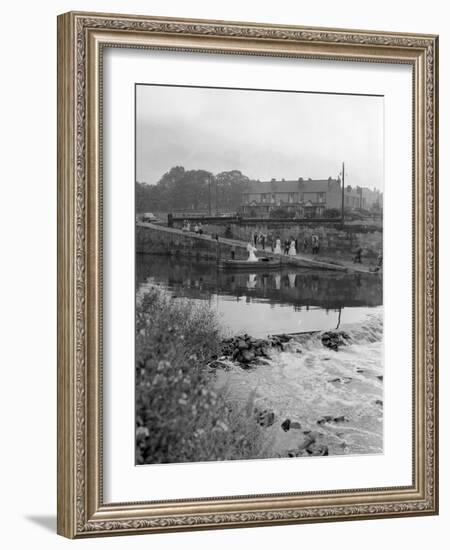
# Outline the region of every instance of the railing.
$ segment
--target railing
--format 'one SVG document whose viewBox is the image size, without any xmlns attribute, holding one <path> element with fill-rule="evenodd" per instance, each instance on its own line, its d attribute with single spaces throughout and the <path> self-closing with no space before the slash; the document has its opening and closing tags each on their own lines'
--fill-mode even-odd
<svg viewBox="0 0 450 550">
<path fill-rule="evenodd" d="M 181 223 L 185 220 L 192 222 L 198 222 L 216 224 L 225 223 L 223 222 L 242 224 L 244 225 L 249 224 L 265 223 L 269 224 L 290 223 L 316 223 L 320 224 L 327 223 L 336 224 L 341 223 L 341 218 L 300 218 L 296 217 L 288 218 L 274 218 L 264 217 L 258 218 L 254 217 L 230 216 L 211 216 L 207 215 L 197 216 L 179 216 L 174 214 L 173 219 L 172 217 L 173 222 Z"/>
</svg>

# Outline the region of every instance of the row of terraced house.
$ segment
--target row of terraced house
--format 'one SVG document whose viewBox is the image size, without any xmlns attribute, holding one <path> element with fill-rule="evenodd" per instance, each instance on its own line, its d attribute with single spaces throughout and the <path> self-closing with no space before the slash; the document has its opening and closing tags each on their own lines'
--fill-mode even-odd
<svg viewBox="0 0 450 550">
<path fill-rule="evenodd" d="M 287 180 L 255 181 L 250 183 L 243 195 L 241 213 L 246 216 L 269 217 L 274 209 L 282 208 L 288 211 L 293 217 L 306 218 L 324 217 L 326 210 L 342 210 L 342 186 L 340 178 L 334 179 L 330 177 L 323 180 L 316 180 L 299 178 L 298 180 Z M 358 210 L 381 211 L 383 199 L 382 192 L 376 189 L 370 189 L 366 187 L 356 187 L 346 186 L 344 190 L 344 208 L 350 210 Z"/>
</svg>

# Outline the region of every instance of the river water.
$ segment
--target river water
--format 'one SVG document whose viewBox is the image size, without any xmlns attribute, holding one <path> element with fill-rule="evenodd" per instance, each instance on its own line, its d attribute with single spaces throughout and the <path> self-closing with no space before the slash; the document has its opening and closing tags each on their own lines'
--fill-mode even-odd
<svg viewBox="0 0 450 550">
<path fill-rule="evenodd" d="M 265 430 L 272 441 L 272 456 L 283 455 L 305 431 L 315 431 L 329 450 L 329 455 L 381 453 L 383 448 L 383 332 L 382 277 L 376 274 L 358 274 L 290 268 L 276 273 L 230 273 L 217 270 L 215 262 L 151 255 L 136 255 L 136 288 L 139 295 L 151 286 L 159 286 L 174 297 L 209 303 L 217 312 L 227 335 L 247 333 L 256 337 L 283 333 L 298 334 L 290 349 L 274 354 L 269 364 L 245 371 L 236 365 L 218 373 L 217 383 L 225 388 L 231 399 L 243 404 L 252 396 L 259 410 L 268 409 L 275 413 L 276 422 Z M 350 344 L 336 351 L 323 347 L 318 331 L 333 330 L 337 328 L 344 330 L 350 335 Z M 301 425 L 301 430 L 282 431 L 279 425 L 287 418 Z"/>
<path fill-rule="evenodd" d="M 280 272 L 254 273 L 232 273 L 216 270 L 216 262 L 143 254 L 136 257 L 136 284 L 138 292 L 143 292 L 147 286 L 159 286 L 176 297 L 207 302 L 216 310 L 223 326 L 230 335 L 245 332 L 253 336 L 262 337 L 268 334 L 292 333 L 334 329 L 339 325 L 364 321 L 366 315 L 382 305 L 382 279 L 380 275 L 359 273 L 349 274 L 340 272 L 308 270 L 303 268 L 289 268 Z"/>
</svg>

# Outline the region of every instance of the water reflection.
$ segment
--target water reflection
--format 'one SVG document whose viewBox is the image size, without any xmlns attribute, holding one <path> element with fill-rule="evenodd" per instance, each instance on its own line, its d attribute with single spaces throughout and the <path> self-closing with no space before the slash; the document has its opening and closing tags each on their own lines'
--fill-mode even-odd
<svg viewBox="0 0 450 550">
<path fill-rule="evenodd" d="M 198 299 L 208 299 L 212 294 L 239 298 L 244 297 L 250 302 L 268 302 L 272 304 L 291 305 L 295 309 L 307 307 L 319 307 L 325 309 L 338 309 L 346 307 L 374 307 L 382 304 L 382 275 L 309 270 L 302 268 L 288 268 L 279 272 L 254 273 L 226 272 L 216 269 L 216 262 L 198 261 L 182 258 L 152 255 L 137 255 L 136 264 L 136 276 L 137 286 L 151 279 L 175 292 L 177 296 Z"/>
</svg>

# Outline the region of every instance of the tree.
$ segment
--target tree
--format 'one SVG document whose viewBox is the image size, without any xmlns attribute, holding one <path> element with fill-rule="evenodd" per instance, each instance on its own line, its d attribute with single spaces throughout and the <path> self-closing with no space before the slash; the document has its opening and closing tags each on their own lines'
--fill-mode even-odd
<svg viewBox="0 0 450 550">
<path fill-rule="evenodd" d="M 248 187 L 250 180 L 247 176 L 243 175 L 239 170 L 223 171 L 215 176 L 215 202 L 217 210 L 236 212 L 242 203 L 242 194 Z"/>
<path fill-rule="evenodd" d="M 222 172 L 215 176 L 210 172 L 205 170 L 186 170 L 181 166 L 175 166 L 165 173 L 155 185 L 148 185 L 136 181 L 136 212 L 168 212 L 176 210 L 208 211 L 210 204 L 213 211 L 218 210 L 236 212 L 242 202 L 242 194 L 250 182 L 249 178 L 237 170 Z"/>
</svg>

